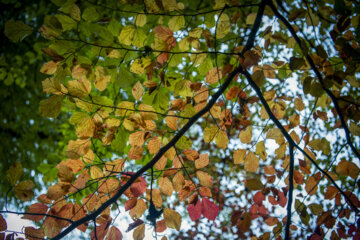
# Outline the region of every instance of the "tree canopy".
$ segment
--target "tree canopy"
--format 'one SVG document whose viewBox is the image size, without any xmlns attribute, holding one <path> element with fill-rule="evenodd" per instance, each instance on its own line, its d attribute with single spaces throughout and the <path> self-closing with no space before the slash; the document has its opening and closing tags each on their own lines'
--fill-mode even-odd
<svg viewBox="0 0 360 240">
<path fill-rule="evenodd" d="M 119 230 L 119 220 L 130 215 L 126 232 L 131 232 L 134 239 L 154 238 L 201 239 L 360 239 L 359 200 L 360 73 L 360 4 L 356 1 L 339 0 L 299 1 L 261 0 L 257 1 L 217 0 L 188 1 L 184 0 L 103 0 L 55 0 L 19 5 L 15 2 L 2 0 L 5 5 L 2 22 L 5 38 L 0 55 L 1 139 L 5 141 L 0 150 L 2 160 L 1 169 L 5 176 L 0 185 L 5 202 L 0 215 L 0 238 L 11 237 L 20 233 L 12 231 L 5 217 L 14 213 L 34 222 L 34 226 L 25 226 L 23 232 L 27 239 L 59 239 L 76 233 L 92 239 L 122 239 L 125 232 Z M 152 236 L 145 236 L 145 228 L 152 228 Z M 17 211 L 7 210 L 11 204 L 17 207 Z"/>
</svg>

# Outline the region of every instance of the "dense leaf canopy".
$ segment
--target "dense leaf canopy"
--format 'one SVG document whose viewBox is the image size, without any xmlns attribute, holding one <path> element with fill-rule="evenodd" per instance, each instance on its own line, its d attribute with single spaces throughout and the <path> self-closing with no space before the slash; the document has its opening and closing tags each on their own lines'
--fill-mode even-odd
<svg viewBox="0 0 360 240">
<path fill-rule="evenodd" d="M 2 22 L 5 39 L 0 58 L 1 138 L 5 142 L 0 148 L 4 177 L 0 186 L 6 203 L 0 216 L 0 238 L 13 233 L 5 217 L 12 213 L 7 205 L 15 205 L 24 218 L 34 221 L 34 227 L 24 227 L 24 235 L 30 239 L 48 238 L 59 239 L 82 232 L 86 239 L 122 239 L 125 232 L 119 230 L 119 219 L 129 219 L 127 229 L 135 239 L 153 238 L 202 239 L 343 239 L 360 237 L 359 207 L 359 138 L 360 6 L 356 1 L 321 1 L 153 0 L 94 1 L 90 0 L 53 0 L 49 2 L 16 4 L 7 1 Z M 147 227 L 152 229 L 152 236 L 148 236 Z M 28 208 L 22 210 L 22 201 Z"/>
</svg>

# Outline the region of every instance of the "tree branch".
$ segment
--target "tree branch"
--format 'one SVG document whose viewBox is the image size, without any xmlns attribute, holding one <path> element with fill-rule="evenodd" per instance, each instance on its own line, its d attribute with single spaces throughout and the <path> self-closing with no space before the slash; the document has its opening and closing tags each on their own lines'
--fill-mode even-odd
<svg viewBox="0 0 360 240">
<path fill-rule="evenodd" d="M 295 147 L 301 151 L 315 166 L 319 171 L 325 175 L 344 197 L 348 202 L 354 211 L 359 212 L 359 210 L 356 206 L 340 187 L 337 185 L 333 178 L 316 163 L 314 159 L 313 159 L 301 148 L 295 142 L 291 137 L 286 130 L 272 112 L 263 95 L 260 89 L 256 84 L 247 70 L 242 70 L 241 72 L 247 79 L 249 83 L 254 90 L 258 96 L 266 111 L 270 118 L 280 130 L 281 131 L 283 135 L 289 143 L 291 147 L 291 145 Z"/>
<path fill-rule="evenodd" d="M 352 150 L 360 161 L 360 154 L 355 147 L 351 139 L 350 132 L 346 124 L 346 122 L 343 114 L 338 104 L 337 99 L 331 91 L 325 87 L 325 86 L 322 75 L 321 75 L 312 59 L 309 55 L 305 55 L 306 59 L 309 64 L 313 70 L 319 81 L 322 87 L 331 99 L 338 114 L 343 128 L 344 129 L 347 142 Z M 273 4 L 272 1 L 268 1 L 267 4 L 272 10 L 276 17 L 281 20 L 290 32 L 293 37 L 296 41 L 300 48 L 303 49 L 300 38 L 297 35 L 294 29 L 284 16 L 281 15 Z"/>
<path fill-rule="evenodd" d="M 179 131 L 172 139 L 170 142 L 160 149 L 158 153 L 154 156 L 152 160 L 134 174 L 132 176 L 118 191 L 114 196 L 100 206 L 97 210 L 83 218 L 80 219 L 72 223 L 70 226 L 53 238 L 53 240 L 57 240 L 64 237 L 77 227 L 95 218 L 99 215 L 109 206 L 117 200 L 131 185 L 139 177 L 145 172 L 154 166 L 159 159 L 172 147 L 176 144 L 179 139 L 187 132 L 193 124 L 207 112 L 210 111 L 211 107 L 215 104 L 218 98 L 222 95 L 229 85 L 235 76 L 239 73 L 243 71 L 242 66 L 240 65 L 228 75 L 224 83 L 219 89 L 211 98 L 207 105 L 192 117 L 189 120 Z M 259 29 L 264 12 L 265 6 L 265 1 L 263 0 L 259 6 L 258 12 L 252 29 L 248 39 L 246 45 L 242 51 L 241 56 L 246 51 L 252 48 L 255 41 L 257 31 Z"/>
</svg>

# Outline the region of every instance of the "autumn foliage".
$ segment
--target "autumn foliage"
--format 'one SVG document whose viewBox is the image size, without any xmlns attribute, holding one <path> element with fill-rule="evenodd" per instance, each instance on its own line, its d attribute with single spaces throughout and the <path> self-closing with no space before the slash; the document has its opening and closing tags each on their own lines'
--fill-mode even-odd
<svg viewBox="0 0 360 240">
<path fill-rule="evenodd" d="M 35 180 L 23 178 L 23 166 L 19 160 L 7 170 L 6 176 L 12 193 L 22 201 L 32 201 L 24 212 L 18 209 L 23 218 L 35 222 L 35 227 L 24 227 L 25 237 L 29 239 L 61 239 L 77 231 L 92 239 L 122 239 L 125 232 L 120 230 L 118 220 L 128 215 L 131 219 L 126 229 L 136 240 L 145 239 L 145 229 L 153 228 L 153 237 L 185 239 L 341 239 L 360 239 L 359 202 L 359 121 L 360 23 L 359 4 L 354 1 L 261 1 L 213 0 L 198 1 L 176 0 L 69 1 L 53 0 L 58 12 L 46 16 L 39 32 L 48 44 L 41 50 L 48 59 L 39 70 L 47 77 L 41 83 L 46 96 L 39 104 L 39 112 L 43 117 L 56 118 L 60 115 L 68 116 L 67 125 L 69 141 L 58 146 L 61 150 L 55 172 L 57 181 L 45 183 L 39 195 L 34 194 Z M 5 24 L 5 35 L 14 42 L 20 41 L 32 32 L 32 28 L 23 22 L 11 20 Z M 5 217 L 13 212 L 3 209 L 0 216 L 0 239 L 12 234 Z"/>
</svg>

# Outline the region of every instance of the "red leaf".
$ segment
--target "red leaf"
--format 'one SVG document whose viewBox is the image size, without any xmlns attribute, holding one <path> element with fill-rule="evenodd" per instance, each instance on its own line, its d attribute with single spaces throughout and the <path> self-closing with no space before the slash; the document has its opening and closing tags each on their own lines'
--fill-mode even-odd
<svg viewBox="0 0 360 240">
<path fill-rule="evenodd" d="M 265 199 L 265 197 L 260 190 L 259 192 L 258 192 L 254 195 L 253 199 L 256 204 L 260 206 Z"/>
<path fill-rule="evenodd" d="M 106 223 L 103 224 L 99 226 L 96 226 L 96 238 L 95 235 L 95 230 L 92 231 L 90 235 L 91 236 L 91 240 L 103 240 L 105 237 L 107 233 L 109 228 L 108 229 L 109 225 Z"/>
<path fill-rule="evenodd" d="M 201 205 L 201 201 L 199 200 L 195 203 L 197 204 L 190 204 L 187 206 L 187 210 L 192 221 L 194 221 L 198 220 L 201 216 L 201 212 L 202 208 Z"/>
<path fill-rule="evenodd" d="M 0 214 L 0 231 L 4 231 L 7 230 L 7 224 L 3 216 Z"/>
<path fill-rule="evenodd" d="M 35 203 L 31 205 L 30 205 L 26 212 L 29 213 L 41 214 L 45 214 L 47 212 L 48 208 L 47 206 L 41 203 Z M 25 214 L 23 218 L 26 219 L 28 219 L 34 221 L 39 221 L 43 219 L 45 215 L 31 215 Z"/>
<path fill-rule="evenodd" d="M 125 202 L 125 211 L 127 211 L 131 209 L 135 206 L 137 202 L 137 198 L 133 198 L 128 200 Z"/>
<path fill-rule="evenodd" d="M 215 220 L 217 216 L 219 211 L 219 207 L 214 203 L 212 202 L 207 198 L 203 198 L 202 203 L 202 213 L 204 216 L 205 217 L 210 220 Z"/>
<path fill-rule="evenodd" d="M 132 184 L 130 188 L 131 192 L 135 198 L 136 197 L 141 196 L 146 190 L 147 186 L 147 182 L 146 181 L 143 177 L 139 177 L 135 182 L 135 183 Z"/>
</svg>

